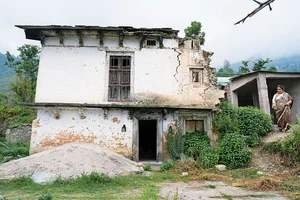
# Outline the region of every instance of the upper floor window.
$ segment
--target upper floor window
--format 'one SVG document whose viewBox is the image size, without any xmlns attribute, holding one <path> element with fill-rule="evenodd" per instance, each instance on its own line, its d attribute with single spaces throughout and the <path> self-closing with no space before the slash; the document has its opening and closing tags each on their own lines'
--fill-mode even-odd
<svg viewBox="0 0 300 200">
<path fill-rule="evenodd" d="M 194 84 L 202 84 L 203 82 L 203 69 L 190 69 L 190 75 L 191 83 Z"/>
<path fill-rule="evenodd" d="M 149 46 L 157 47 L 156 46 L 156 40 L 154 39 L 147 39 L 146 41 L 146 45 Z"/>
<path fill-rule="evenodd" d="M 110 56 L 109 69 L 109 88 L 108 101 L 128 101 L 130 97 L 130 84 L 131 64 L 131 57 L 129 56 Z"/>
</svg>

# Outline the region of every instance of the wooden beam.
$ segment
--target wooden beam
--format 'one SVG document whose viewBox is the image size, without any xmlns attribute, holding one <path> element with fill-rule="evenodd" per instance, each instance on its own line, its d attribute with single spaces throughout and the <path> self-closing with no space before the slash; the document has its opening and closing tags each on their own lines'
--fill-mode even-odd
<svg viewBox="0 0 300 200">
<path fill-rule="evenodd" d="M 242 23 L 244 23 L 245 22 L 247 18 L 249 18 L 253 16 L 266 7 L 269 6 L 270 11 L 272 11 L 271 3 L 272 3 L 276 0 L 269 0 L 263 3 L 260 2 L 256 0 L 252 0 L 260 5 L 259 6 L 258 8 L 257 8 L 249 14 L 246 17 L 234 24 L 235 25 Z"/>
</svg>

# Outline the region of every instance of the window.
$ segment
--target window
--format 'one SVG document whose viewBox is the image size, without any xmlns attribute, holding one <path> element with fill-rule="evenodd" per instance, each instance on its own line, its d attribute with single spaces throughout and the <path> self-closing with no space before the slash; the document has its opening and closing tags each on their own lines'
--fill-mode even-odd
<svg viewBox="0 0 300 200">
<path fill-rule="evenodd" d="M 203 70 L 201 69 L 190 69 L 191 83 L 196 84 L 202 84 L 203 82 Z"/>
<path fill-rule="evenodd" d="M 130 96 L 130 83 L 131 63 L 131 57 L 129 56 L 110 56 L 109 69 L 109 88 L 108 101 L 128 101 Z"/>
<path fill-rule="evenodd" d="M 186 120 L 185 132 L 189 132 L 204 131 L 204 121 L 202 120 Z"/>
<path fill-rule="evenodd" d="M 148 39 L 146 42 L 146 45 L 149 46 L 154 46 L 155 48 L 156 44 L 156 40 L 152 39 Z"/>
</svg>

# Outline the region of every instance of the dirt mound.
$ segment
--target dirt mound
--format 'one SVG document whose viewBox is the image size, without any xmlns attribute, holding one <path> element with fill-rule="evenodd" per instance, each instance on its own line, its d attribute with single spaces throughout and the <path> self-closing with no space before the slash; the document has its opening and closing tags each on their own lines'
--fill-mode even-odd
<svg viewBox="0 0 300 200">
<path fill-rule="evenodd" d="M 110 176 L 121 175 L 141 172 L 141 170 L 136 163 L 106 148 L 93 144 L 76 142 L 63 145 L 54 149 L 35 154 L 28 157 L 6 163 L 0 165 L 0 178 L 15 177 L 25 176 L 30 175 L 35 172 L 50 172 L 59 175 L 63 178 L 70 178 L 79 176 L 84 173 L 89 174 L 93 172 L 104 173 Z"/>
</svg>

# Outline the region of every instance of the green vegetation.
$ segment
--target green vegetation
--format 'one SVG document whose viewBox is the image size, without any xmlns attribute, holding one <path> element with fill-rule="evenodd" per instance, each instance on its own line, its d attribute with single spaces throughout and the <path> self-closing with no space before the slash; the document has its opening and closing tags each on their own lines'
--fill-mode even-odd
<svg viewBox="0 0 300 200">
<path fill-rule="evenodd" d="M 52 200 L 52 195 L 48 193 L 49 194 L 42 194 L 41 197 L 40 196 L 38 200 Z"/>
<path fill-rule="evenodd" d="M 202 26 L 201 22 L 193 21 L 192 21 L 190 26 L 188 26 L 185 30 L 184 28 L 185 35 L 186 37 L 190 37 L 200 39 L 200 44 L 203 45 L 204 45 L 205 41 L 205 32 L 201 32 Z"/>
<path fill-rule="evenodd" d="M 82 177 L 72 180 L 65 180 L 59 179 L 51 185 L 42 185 L 36 184 L 29 178 L 20 178 L 7 181 L 0 181 L 0 194 L 7 197 L 9 199 L 37 199 L 44 195 L 44 197 L 50 196 L 54 199 L 103 199 L 118 199 L 122 196 L 122 199 L 159 199 L 158 192 L 159 187 L 155 184 L 169 180 L 172 181 L 177 181 L 187 180 L 189 177 L 183 177 L 179 175 L 168 172 L 160 172 L 147 176 L 137 175 L 125 176 L 121 176 L 110 178 L 103 174 L 92 173 L 91 175 L 83 175 Z"/>
<path fill-rule="evenodd" d="M 177 127 L 170 126 L 168 130 L 168 134 L 166 138 L 167 142 L 167 148 L 170 155 L 173 160 L 177 160 L 180 159 L 183 153 L 184 147 L 184 142 L 182 134 L 179 130 L 179 128 Z"/>
<path fill-rule="evenodd" d="M 216 75 L 218 76 L 216 77 L 231 77 L 235 75 L 235 71 L 230 67 L 231 65 L 229 61 L 225 59 L 224 62 L 223 67 L 219 69 Z"/>
<path fill-rule="evenodd" d="M 152 169 L 150 163 L 148 163 L 143 167 L 145 171 L 152 171 Z"/>
<path fill-rule="evenodd" d="M 24 142 L 18 142 L 10 143 L 6 142 L 3 140 L 1 141 L 0 139 L 0 143 L 1 142 L 9 148 L 7 148 L 4 146 L 0 144 L 0 163 L 6 158 L 4 157 L 9 157 L 18 158 L 19 156 L 21 157 L 25 157 L 29 155 L 29 149 L 30 145 L 28 143 Z"/>
<path fill-rule="evenodd" d="M 246 136 L 246 141 L 249 146 L 253 147 L 259 145 L 261 137 L 265 135 L 272 130 L 272 126 L 271 115 L 265 114 L 262 110 L 252 107 L 236 107 L 229 103 L 223 102 L 221 104 L 222 113 L 218 114 L 214 122 L 214 126 L 221 140 L 227 133 L 238 133 L 242 135 Z"/>
<path fill-rule="evenodd" d="M 281 142 L 282 141 L 275 141 L 268 143 L 263 144 L 263 149 L 269 153 L 278 154 L 281 156 L 284 161 L 284 165 L 291 166 L 299 166 L 300 162 L 300 118 L 297 123 L 292 127 L 292 131 L 291 135 L 286 138 Z"/>
<path fill-rule="evenodd" d="M 39 56 L 40 50 L 38 46 L 32 45 L 23 45 L 17 49 L 19 52 L 19 59 L 17 59 L 9 52 L 6 53 L 6 60 L 5 65 L 15 70 L 16 75 L 15 79 L 12 80 L 10 84 L 10 89 L 12 93 L 12 98 L 13 102 L 32 102 L 34 101 L 36 85 L 37 76 L 39 61 Z"/>
<path fill-rule="evenodd" d="M 32 121 L 36 118 L 36 114 L 35 110 L 26 108 L 21 107 L 23 106 L 14 105 L 10 105 L 0 102 L 0 123 L 4 124 L 6 127 L 10 128 L 19 126 L 25 124 L 32 123 Z"/>
<path fill-rule="evenodd" d="M 225 135 L 221 142 L 220 147 L 220 163 L 221 163 L 225 165 L 231 169 L 243 168 L 248 167 L 248 166 L 251 161 L 251 153 L 248 149 L 245 136 L 239 134 L 231 133 Z"/>
<path fill-rule="evenodd" d="M 161 171 L 167 171 L 175 167 L 175 163 L 171 160 L 169 160 L 165 162 L 161 165 L 160 170 Z"/>
</svg>

